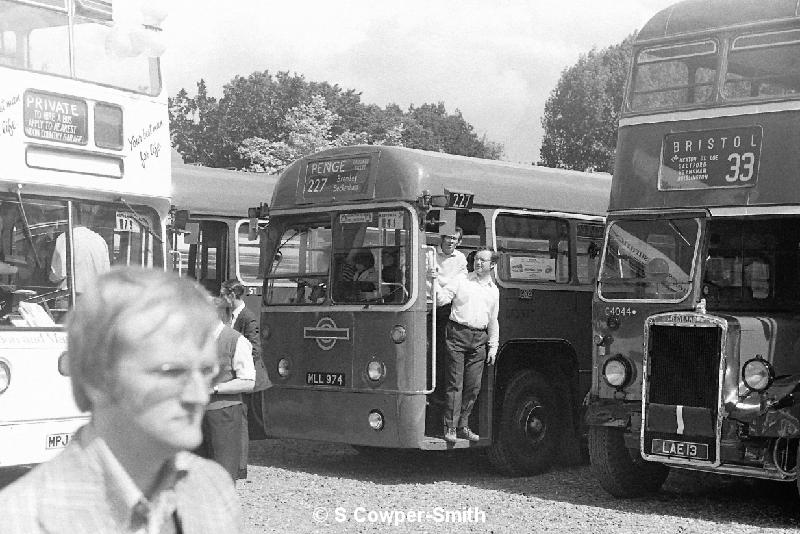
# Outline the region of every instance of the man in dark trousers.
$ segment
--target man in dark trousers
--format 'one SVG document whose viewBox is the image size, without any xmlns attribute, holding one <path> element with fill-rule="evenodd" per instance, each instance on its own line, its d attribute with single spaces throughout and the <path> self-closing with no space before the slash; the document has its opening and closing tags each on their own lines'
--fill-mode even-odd
<svg viewBox="0 0 800 534">
<path fill-rule="evenodd" d="M 272 385 L 262 358 L 259 320 L 257 316 L 247 308 L 243 299 L 246 288 L 238 279 L 231 279 L 224 282 L 221 287 L 221 296 L 229 303 L 231 310 L 231 321 L 232 328 L 243 335 L 252 345 L 252 357 L 255 370 L 255 384 L 252 393 L 243 393 L 242 397 L 246 423 L 248 420 L 247 413 L 258 415 L 254 419 L 263 421 L 261 401 L 262 397 L 261 392 L 267 389 Z M 241 461 L 237 478 L 246 479 L 248 460 L 250 432 L 247 424 L 244 424 L 242 436 L 242 448 Z"/>
<path fill-rule="evenodd" d="M 498 350 L 499 330 L 498 320 L 499 302 L 499 292 L 490 273 L 497 260 L 496 252 L 485 249 L 477 252 L 474 261 L 474 271 L 463 277 L 452 279 L 442 287 L 437 276 L 433 273 L 434 282 L 438 285 L 436 295 L 438 305 L 453 304 L 446 328 L 446 401 L 443 418 L 444 426 L 444 439 L 450 443 L 455 443 L 459 437 L 476 443 L 480 437 L 469 429 L 469 417 L 480 390 L 484 363 L 493 364 Z"/>
</svg>

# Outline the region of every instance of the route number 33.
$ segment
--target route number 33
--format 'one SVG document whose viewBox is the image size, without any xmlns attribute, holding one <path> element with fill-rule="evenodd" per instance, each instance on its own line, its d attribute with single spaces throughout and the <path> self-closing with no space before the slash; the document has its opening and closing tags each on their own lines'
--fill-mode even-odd
<svg viewBox="0 0 800 534">
<path fill-rule="evenodd" d="M 725 175 L 725 180 L 730 183 L 737 182 L 737 181 L 746 182 L 750 180 L 754 175 L 755 155 L 751 152 L 747 152 L 740 154 L 735 152 L 728 155 L 728 160 L 731 164 L 729 173 Z"/>
</svg>

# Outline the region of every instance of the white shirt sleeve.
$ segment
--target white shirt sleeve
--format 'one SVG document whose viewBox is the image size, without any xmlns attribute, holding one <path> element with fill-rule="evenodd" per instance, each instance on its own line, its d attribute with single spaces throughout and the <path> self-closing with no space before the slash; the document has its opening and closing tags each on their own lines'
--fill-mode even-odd
<svg viewBox="0 0 800 534">
<path fill-rule="evenodd" d="M 250 380 L 255 380 L 255 369 L 252 354 L 252 344 L 242 335 L 238 336 L 235 352 L 232 363 L 233 371 L 236 378 Z"/>
</svg>

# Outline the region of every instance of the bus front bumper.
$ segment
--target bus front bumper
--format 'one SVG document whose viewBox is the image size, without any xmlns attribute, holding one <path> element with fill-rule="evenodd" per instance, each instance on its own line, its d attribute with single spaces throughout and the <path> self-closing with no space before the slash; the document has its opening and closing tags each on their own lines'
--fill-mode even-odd
<svg viewBox="0 0 800 534">
<path fill-rule="evenodd" d="M 271 438 L 304 439 L 382 447 L 409 448 L 421 448 L 424 439 L 426 396 L 418 393 L 412 394 L 369 392 L 330 391 L 315 389 L 273 387 L 265 391 L 264 406 L 266 433 Z M 383 417 L 383 427 L 379 430 L 372 429 L 369 422 L 370 412 L 378 412 Z"/>
</svg>

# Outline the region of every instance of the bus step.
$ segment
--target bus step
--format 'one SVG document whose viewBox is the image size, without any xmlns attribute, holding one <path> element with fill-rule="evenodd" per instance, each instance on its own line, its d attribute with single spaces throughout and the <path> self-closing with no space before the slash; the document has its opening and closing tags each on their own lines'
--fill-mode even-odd
<svg viewBox="0 0 800 534">
<path fill-rule="evenodd" d="M 425 436 L 420 445 L 421 450 L 439 450 L 460 449 L 464 449 L 472 447 L 485 447 L 490 445 L 490 440 L 487 438 L 483 438 L 477 442 L 470 442 L 469 440 L 458 438 L 456 443 L 452 444 L 444 440 L 443 438 L 434 436 Z"/>
</svg>

